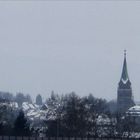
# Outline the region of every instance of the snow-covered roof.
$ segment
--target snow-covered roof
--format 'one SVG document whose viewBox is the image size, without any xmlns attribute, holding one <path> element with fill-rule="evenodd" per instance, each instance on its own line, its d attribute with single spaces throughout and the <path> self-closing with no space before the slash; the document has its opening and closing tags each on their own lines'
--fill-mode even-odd
<svg viewBox="0 0 140 140">
<path fill-rule="evenodd" d="M 129 116 L 129 115 L 134 116 L 140 116 L 140 105 L 136 105 L 128 109 L 129 110 L 125 113 Z"/>
<path fill-rule="evenodd" d="M 45 104 L 41 106 L 41 110 L 47 110 L 48 109 L 48 105 L 46 104 Z"/>
<path fill-rule="evenodd" d="M 140 105 L 136 105 L 130 108 L 129 107 L 129 111 L 140 111 Z"/>
<path fill-rule="evenodd" d="M 56 119 L 56 108 L 55 110 L 54 106 L 49 106 L 46 104 L 45 104 L 41 106 L 36 105 L 36 104 L 25 102 L 23 102 L 22 106 L 23 112 L 24 110 L 25 115 L 28 119 L 32 121 L 37 120 L 52 120 Z"/>
<path fill-rule="evenodd" d="M 47 120 L 45 121 L 51 120 L 55 120 L 57 116 L 57 112 L 56 114 L 57 108 L 60 106 L 58 105 L 60 104 L 56 103 L 52 105 L 44 104 L 42 109 L 42 106 L 39 106 L 33 103 L 23 102 L 21 107 L 20 109 L 17 102 L 2 102 L 1 104 L 0 102 L 0 107 L 9 107 L 16 110 L 21 109 L 23 110 L 26 117 L 31 121 L 37 120 L 36 121 L 36 122 L 41 120 L 42 121 Z"/>
</svg>

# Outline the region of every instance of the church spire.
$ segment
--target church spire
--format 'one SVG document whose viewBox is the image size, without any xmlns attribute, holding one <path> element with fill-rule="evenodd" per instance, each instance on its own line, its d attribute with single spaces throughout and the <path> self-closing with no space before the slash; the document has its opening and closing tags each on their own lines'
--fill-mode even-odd
<svg viewBox="0 0 140 140">
<path fill-rule="evenodd" d="M 124 50 L 124 60 L 122 73 L 121 78 L 122 82 L 125 83 L 129 80 L 127 68 L 126 54 L 126 50 Z"/>
<path fill-rule="evenodd" d="M 117 108 L 119 113 L 125 113 L 130 107 L 134 106 L 135 103 L 134 103 L 132 91 L 131 83 L 128 76 L 127 66 L 126 55 L 126 50 L 124 50 L 124 59 L 122 73 L 120 81 L 118 85 L 117 98 Z"/>
</svg>

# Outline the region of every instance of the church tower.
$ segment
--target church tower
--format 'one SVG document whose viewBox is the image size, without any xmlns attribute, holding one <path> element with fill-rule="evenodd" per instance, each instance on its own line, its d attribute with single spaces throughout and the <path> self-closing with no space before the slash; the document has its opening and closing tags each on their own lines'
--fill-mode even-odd
<svg viewBox="0 0 140 140">
<path fill-rule="evenodd" d="M 119 113 L 125 113 L 127 110 L 128 109 L 133 106 L 134 106 L 134 102 L 132 92 L 131 82 L 130 82 L 127 69 L 126 53 L 126 49 L 124 52 L 124 61 L 123 66 L 122 73 L 120 81 L 118 85 L 117 98 L 117 108 Z"/>
</svg>

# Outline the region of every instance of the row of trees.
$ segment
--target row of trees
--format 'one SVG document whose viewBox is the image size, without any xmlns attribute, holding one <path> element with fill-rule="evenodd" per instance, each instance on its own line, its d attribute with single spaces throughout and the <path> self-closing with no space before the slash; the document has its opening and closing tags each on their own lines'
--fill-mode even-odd
<svg viewBox="0 0 140 140">
<path fill-rule="evenodd" d="M 31 96 L 28 94 L 24 95 L 23 93 L 18 93 L 14 96 L 12 93 L 6 92 L 0 92 L 0 100 L 11 101 L 17 102 L 20 108 L 23 102 L 27 102 L 32 103 L 33 102 Z M 43 104 L 42 97 L 39 93 L 36 97 L 36 104 L 38 105 L 42 105 Z"/>
<path fill-rule="evenodd" d="M 110 137 L 122 136 L 127 132 L 137 132 L 140 130 L 140 126 L 138 126 L 135 122 L 134 124 L 134 119 L 127 117 L 121 115 L 116 112 L 116 103 L 114 102 L 107 102 L 106 100 L 102 99 L 96 98 L 91 94 L 87 96 L 83 97 L 80 97 L 73 92 L 69 94 L 63 95 L 59 95 L 55 94 L 52 92 L 51 96 L 46 101 L 46 105 L 50 108 L 52 109 L 53 113 L 52 118 L 48 119 L 47 116 L 48 115 L 46 112 L 46 120 L 41 122 L 42 126 L 42 127 L 35 129 L 32 124 L 33 123 L 35 122 L 31 122 L 24 116 L 24 112 L 21 110 L 15 110 L 11 108 L 4 106 L 0 106 L 0 134 L 7 135 L 34 135 L 42 133 L 46 136 L 57 137 L 57 136 L 62 137 L 72 136 L 73 137 L 86 137 L 84 136 L 99 137 L 103 136 Z M 41 95 L 37 95 L 36 101 L 40 106 L 42 103 L 42 99 Z"/>
<path fill-rule="evenodd" d="M 98 128 L 99 125 L 98 122 L 100 116 L 102 116 L 103 117 L 101 121 L 103 121 L 111 115 L 107 101 L 103 99 L 99 99 L 94 97 L 90 94 L 89 96 L 83 97 L 81 98 L 74 93 L 72 93 L 61 97 L 61 102 L 60 106 L 57 109 L 57 116 L 55 120 L 53 120 L 46 122 L 46 124 L 48 127 L 48 129 L 46 131 L 46 135 L 49 136 L 78 136 L 82 137 L 87 136 L 97 136 L 101 135 L 102 132 L 98 132 L 102 129 Z M 55 99 L 53 95 L 53 98 L 48 99 L 51 100 L 55 100 L 56 103 L 58 99 L 57 95 Z M 108 135 L 109 131 L 105 134 Z"/>
<path fill-rule="evenodd" d="M 95 98 L 92 94 L 89 95 L 84 97 L 80 97 L 73 92 L 74 93 L 71 93 L 61 97 L 57 95 L 53 94 L 51 96 L 48 100 L 47 103 L 53 106 L 54 105 L 57 112 L 57 116 L 56 119 L 49 121 L 45 122 L 47 126 L 46 135 L 48 136 L 52 136 L 67 137 L 65 136 L 85 137 L 89 136 L 90 137 L 130 137 L 134 136 L 138 137 L 136 133 L 140 133 L 140 117 L 136 116 L 130 116 L 132 115 L 127 116 L 126 114 L 120 114 L 117 110 L 117 105 L 115 101 L 109 101 L 109 102 L 104 99 L 99 98 Z M 56 108 L 56 104 L 57 102 L 57 106 Z"/>
<path fill-rule="evenodd" d="M 97 120 L 100 115 L 105 116 L 110 114 L 108 104 L 106 100 L 96 98 L 91 95 L 83 97 L 80 97 L 73 92 L 69 94 L 63 95 L 58 95 L 53 92 L 52 92 L 51 96 L 46 101 L 47 106 L 52 110 L 53 114 L 49 120 L 46 113 L 46 121 L 41 122 L 42 126 L 43 127 L 45 128 L 44 132 L 46 136 L 87 136 L 85 135 L 93 136 L 97 136 L 97 132 L 95 131 L 97 128 Z M 2 106 L 1 111 L 0 116 L 3 116 L 3 118 L 0 118 L 1 126 L 1 134 L 12 134 L 16 135 L 16 133 L 19 135 L 26 135 L 33 134 L 35 129 L 37 129 L 32 127 L 34 125 L 30 125 L 30 123 L 34 123 L 35 122 L 31 122 L 25 118 L 25 121 L 24 118 L 24 113 L 19 110 L 15 110 L 12 108 L 6 106 Z M 17 101 L 19 105 L 26 99 L 26 101 L 30 102 L 31 100 L 28 95 L 28 101 L 25 95 L 21 94 L 17 94 L 16 97 Z M 42 98 L 39 94 L 36 98 L 36 103 L 39 105 L 43 104 L 42 103 Z M 42 128 L 38 128 L 38 134 L 42 129 Z M 25 131 L 21 130 L 22 127 Z"/>
</svg>

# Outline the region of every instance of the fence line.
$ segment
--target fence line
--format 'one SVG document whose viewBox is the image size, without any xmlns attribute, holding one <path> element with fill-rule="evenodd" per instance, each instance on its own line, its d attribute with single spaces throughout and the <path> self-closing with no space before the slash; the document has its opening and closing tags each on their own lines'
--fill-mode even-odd
<svg viewBox="0 0 140 140">
<path fill-rule="evenodd" d="M 35 137 L 21 136 L 0 136 L 0 140 L 125 140 L 129 139 L 134 140 L 140 140 L 140 138 L 115 138 L 117 137 L 111 138 L 102 138 L 104 137 L 98 138 L 93 138 L 89 137 L 91 138 L 85 137 L 87 138 L 83 137 Z"/>
</svg>

